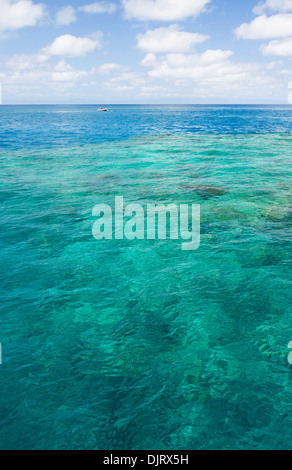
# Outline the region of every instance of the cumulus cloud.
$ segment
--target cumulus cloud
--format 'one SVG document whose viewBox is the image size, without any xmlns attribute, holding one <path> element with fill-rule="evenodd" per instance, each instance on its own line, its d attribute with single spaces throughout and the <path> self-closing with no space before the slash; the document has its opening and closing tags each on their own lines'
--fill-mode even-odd
<svg viewBox="0 0 292 470">
<path fill-rule="evenodd" d="M 25 99 L 29 95 L 31 100 L 36 99 L 47 101 L 49 96 L 51 100 L 54 95 L 57 100 L 65 98 L 65 93 L 70 93 L 69 90 L 77 89 L 96 86 L 95 80 L 98 75 L 97 69 L 93 67 L 85 70 L 76 68 L 66 61 L 64 57 L 80 57 L 100 46 L 98 39 L 103 35 L 100 31 L 91 36 L 98 38 L 96 40 L 89 38 L 80 38 L 69 35 L 58 36 L 53 43 L 47 47 L 40 50 L 34 54 L 16 54 L 7 60 L 2 61 L 0 72 L 0 80 L 7 84 L 6 89 L 14 96 Z M 51 91 L 48 96 L 48 89 Z"/>
<path fill-rule="evenodd" d="M 238 27 L 235 31 L 237 38 L 246 39 L 258 39 L 281 38 L 288 37 L 292 35 L 292 14 L 278 14 L 268 17 L 265 15 L 260 16 L 256 18 L 250 23 L 245 23 Z"/>
<path fill-rule="evenodd" d="M 101 46 L 98 40 L 94 40 L 89 38 L 83 37 L 76 37 L 69 34 L 65 34 L 56 38 L 53 43 L 44 49 L 43 48 L 43 52 L 51 56 L 76 57 L 81 57 L 86 55 L 90 52 Z"/>
<path fill-rule="evenodd" d="M 29 0 L 0 0 L 0 31 L 17 30 L 29 26 L 34 26 L 44 17 L 45 13 L 45 6 L 42 4 L 36 4 Z"/>
<path fill-rule="evenodd" d="M 105 74 L 114 72 L 123 70 L 126 69 L 122 66 L 118 64 L 114 63 L 106 63 L 102 65 L 97 69 L 100 71 L 100 72 Z"/>
<path fill-rule="evenodd" d="M 150 99 L 154 97 L 170 101 L 175 98 L 188 102 L 197 101 L 227 102 L 235 100 L 239 102 L 267 100 L 275 100 L 275 91 L 282 93 L 284 82 L 284 92 L 287 97 L 287 79 L 269 70 L 272 66 L 276 71 L 277 63 L 268 64 L 240 63 L 234 60 L 232 51 L 217 49 L 219 50 L 209 50 L 203 53 L 154 55 L 154 53 L 148 53 L 143 61 L 149 69 L 146 73 L 137 73 L 122 65 L 115 63 L 105 63 L 96 69 L 82 70 L 73 67 L 63 59 L 59 60 L 58 56 L 50 56 L 42 50 L 34 55 L 20 55 L 12 57 L 5 65 L 7 71 L 0 70 L 0 79 L 9 84 L 10 93 L 19 96 L 28 94 L 36 98 L 38 88 L 42 94 L 39 99 L 46 100 L 48 87 L 50 91 L 50 99 L 57 96 L 56 101 L 66 96 L 61 93 L 71 93 L 79 99 L 81 88 L 87 89 L 85 97 L 89 96 L 87 87 L 92 87 L 90 93 L 101 92 L 105 98 L 130 99 L 141 96 Z"/>
<path fill-rule="evenodd" d="M 57 26 L 63 26 L 68 25 L 76 21 L 77 21 L 75 10 L 72 6 L 69 5 L 62 8 L 57 12 L 56 17 L 56 22 Z"/>
<path fill-rule="evenodd" d="M 189 52 L 195 44 L 201 43 L 209 39 L 209 36 L 201 34 L 186 32 L 182 31 L 180 26 L 176 25 L 172 25 L 167 28 L 163 27 L 153 30 L 149 30 L 144 34 L 137 34 L 137 47 L 142 50 L 156 53 L 177 52 Z"/>
<path fill-rule="evenodd" d="M 127 71 L 119 72 L 114 75 L 104 83 L 104 87 L 109 90 L 111 90 L 119 93 L 129 91 L 142 86 L 146 84 L 145 78 L 141 77 L 140 74 L 125 70 Z"/>
<path fill-rule="evenodd" d="M 195 45 L 209 39 L 206 35 L 184 31 L 174 20 L 195 16 L 207 6 L 208 0 L 197 1 L 145 0 L 123 0 L 124 5 L 132 6 L 137 19 L 142 19 L 168 21 L 170 25 L 160 25 L 137 35 L 137 47 L 143 52 L 141 64 L 144 68 L 137 71 L 109 60 L 96 68 L 87 65 L 86 70 L 73 67 L 68 58 L 81 57 L 101 47 L 102 33 L 79 38 L 69 34 L 60 35 L 49 45 L 35 54 L 27 55 L 16 55 L 1 64 L 0 79 L 11 86 L 10 96 L 25 96 L 36 98 L 38 88 L 42 94 L 42 99 L 50 100 L 57 95 L 56 102 L 65 96 L 59 90 L 68 90 L 68 100 L 75 96 L 80 100 L 80 90 L 84 89 L 84 98 L 93 97 L 95 92 L 110 99 L 135 100 L 144 97 L 171 102 L 173 98 L 187 102 L 247 102 L 274 101 L 279 98 L 287 96 L 287 81 L 292 78 L 280 74 L 284 65 L 283 61 L 272 62 L 268 64 L 242 63 L 235 60 L 232 50 L 210 49 L 202 53 L 194 50 Z M 269 37 L 271 42 L 262 48 L 264 54 L 287 55 L 291 46 L 292 27 L 283 28 L 283 24 L 269 23 L 267 28 L 258 33 L 253 22 L 247 25 L 252 31 L 245 33 L 256 38 Z M 114 12 L 108 8 L 114 3 L 96 2 L 80 7 L 87 14 Z M 78 11 L 69 5 L 59 11 L 59 24 L 70 24 Z M 272 18 L 288 18 L 292 16 L 279 9 L 279 13 L 268 18 L 265 14 L 260 16 L 268 21 Z M 32 5 L 32 1 L 22 0 Z M 15 0 L 15 4 L 21 0 Z"/>
<path fill-rule="evenodd" d="M 54 66 L 52 72 L 51 71 L 52 80 L 59 82 L 68 82 L 70 83 L 78 81 L 88 76 L 90 74 L 86 71 L 75 69 L 64 60 L 61 60 L 59 63 Z"/>
<path fill-rule="evenodd" d="M 6 66 L 7 71 L 4 78 L 11 84 L 18 83 L 22 85 L 20 86 L 27 84 L 27 86 L 34 87 L 42 83 L 43 85 L 50 86 L 53 82 L 62 83 L 63 87 L 66 83 L 70 86 L 74 83 L 86 78 L 92 74 L 92 71 L 79 70 L 74 68 L 63 59 L 55 64 L 51 63 L 49 56 L 40 51 L 38 54 L 17 54 L 7 61 Z"/>
<path fill-rule="evenodd" d="M 272 41 L 268 44 L 261 47 L 262 52 L 266 55 L 273 55 L 287 57 L 292 57 L 292 38 L 289 38 L 281 40 L 276 40 Z"/>
<path fill-rule="evenodd" d="M 275 88 L 279 87 L 280 80 L 278 81 L 273 74 L 270 73 L 270 64 L 265 65 L 254 63 L 240 63 L 232 60 L 233 54 L 232 50 L 210 50 L 200 53 L 189 54 L 177 53 L 168 54 L 159 57 L 152 53 L 147 54 L 140 65 L 149 67 L 148 76 L 160 86 L 161 80 L 166 84 L 171 97 L 176 93 L 185 94 L 187 100 L 192 96 L 197 96 L 200 100 L 212 98 L 216 100 L 228 97 L 233 99 L 237 96 L 238 101 L 242 101 L 248 96 L 258 101 L 260 96 L 267 98 L 267 96 L 273 97 L 275 92 Z"/>
<path fill-rule="evenodd" d="M 201 78 L 216 79 L 220 76 L 224 75 L 227 80 L 227 74 L 237 75 L 241 75 L 242 71 L 239 66 L 233 64 L 228 60 L 233 56 L 233 51 L 215 50 L 208 50 L 201 54 L 167 54 L 164 58 L 156 59 L 156 64 L 149 73 L 150 76 L 168 79 L 168 78 L 185 79 L 197 79 Z"/>
<path fill-rule="evenodd" d="M 262 2 L 257 5 L 253 10 L 253 12 L 257 15 L 261 15 L 267 10 L 279 12 L 292 12 L 292 0 L 267 0 L 264 2 Z"/>
<path fill-rule="evenodd" d="M 288 103 L 292 105 L 292 91 L 290 91 L 288 97 Z M 288 85 L 289 90 L 291 87 L 292 89 L 292 81 L 290 81 Z"/>
<path fill-rule="evenodd" d="M 139 64 L 145 67 L 156 67 L 159 63 L 157 59 L 155 54 L 153 53 L 148 53 Z"/>
<path fill-rule="evenodd" d="M 18 72 L 40 68 L 47 64 L 48 58 L 46 54 L 40 52 L 36 54 L 17 54 L 13 56 L 7 61 L 6 65 L 9 70 L 13 70 Z"/>
<path fill-rule="evenodd" d="M 259 15 L 250 23 L 245 23 L 236 29 L 235 33 L 238 38 L 247 39 L 275 39 L 266 44 L 261 45 L 260 50 L 265 56 L 272 55 L 283 57 L 292 57 L 292 12 L 292 0 L 267 0 L 259 4 L 253 9 L 254 13 Z M 263 13 L 267 10 L 277 13 L 269 16 Z M 285 70 L 283 68 L 279 72 L 280 74 L 284 74 Z"/>
<path fill-rule="evenodd" d="M 143 21 L 153 20 L 154 21 L 164 21 L 168 22 L 184 20 L 189 17 L 195 17 L 204 11 L 211 0 L 181 0 L 177 1 L 171 0 L 122 0 L 123 5 L 126 18 L 131 19 L 135 19 Z"/>
<path fill-rule="evenodd" d="M 79 10 L 89 14 L 99 14 L 106 13 L 110 14 L 114 13 L 117 9 L 117 7 L 115 4 L 106 2 L 104 1 L 100 1 L 102 2 L 97 2 L 85 5 L 81 7 L 79 7 Z"/>
<path fill-rule="evenodd" d="M 162 95 L 167 96 L 167 95 L 170 96 L 169 91 L 166 87 L 161 86 L 157 85 L 145 85 L 147 86 L 142 86 L 140 91 L 139 96 L 144 97 L 149 97 L 149 98 L 154 96 L 159 97 Z"/>
</svg>

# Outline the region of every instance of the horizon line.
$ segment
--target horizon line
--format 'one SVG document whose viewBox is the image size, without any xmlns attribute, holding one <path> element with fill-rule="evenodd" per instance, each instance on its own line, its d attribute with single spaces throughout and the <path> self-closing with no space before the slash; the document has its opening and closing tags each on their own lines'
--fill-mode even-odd
<svg viewBox="0 0 292 470">
<path fill-rule="evenodd" d="M 104 103 L 104 105 L 113 106 L 282 106 L 291 107 L 291 104 L 287 103 Z M 1 103 L 0 107 L 11 106 L 100 106 L 100 103 Z"/>
</svg>

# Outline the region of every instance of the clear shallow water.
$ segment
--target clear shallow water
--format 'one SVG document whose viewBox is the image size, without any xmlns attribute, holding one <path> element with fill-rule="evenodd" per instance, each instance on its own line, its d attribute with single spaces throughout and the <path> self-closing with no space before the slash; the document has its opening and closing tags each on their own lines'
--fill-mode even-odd
<svg viewBox="0 0 292 470">
<path fill-rule="evenodd" d="M 292 375 L 287 360 L 287 345 L 292 339 L 291 265 L 292 190 L 291 185 L 291 109 L 287 107 L 188 107 L 184 108 L 114 107 L 110 114 L 96 113 L 94 107 L 12 107 L 0 109 L 0 129 L 3 142 L 0 151 L 0 179 L 1 221 L 0 242 L 1 322 L 0 339 L 3 349 L 3 364 L 0 369 L 0 447 L 7 449 L 292 449 Z M 123 195 L 126 202 L 201 203 L 201 247 L 195 252 L 181 252 L 181 241 L 95 241 L 92 236 L 92 209 L 96 203 L 113 204 L 116 195 Z M 212 189 L 202 192 L 202 185 Z"/>
</svg>

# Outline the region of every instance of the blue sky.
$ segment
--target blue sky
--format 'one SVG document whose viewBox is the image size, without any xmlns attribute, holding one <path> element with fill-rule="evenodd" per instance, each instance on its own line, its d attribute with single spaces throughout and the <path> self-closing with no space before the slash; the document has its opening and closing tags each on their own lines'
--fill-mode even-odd
<svg viewBox="0 0 292 470">
<path fill-rule="evenodd" d="M 70 103 L 96 103 L 100 104 L 119 103 L 267 103 L 292 104 L 291 84 L 292 78 L 292 0 L 112 0 L 106 1 L 82 0 L 53 0 L 40 2 L 36 0 L 0 0 L 0 80 L 2 84 L 4 104 Z"/>
</svg>

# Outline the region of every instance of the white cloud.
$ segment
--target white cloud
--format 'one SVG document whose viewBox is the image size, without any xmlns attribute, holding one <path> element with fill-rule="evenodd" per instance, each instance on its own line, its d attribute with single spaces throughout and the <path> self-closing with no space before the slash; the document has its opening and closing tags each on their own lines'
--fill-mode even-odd
<svg viewBox="0 0 292 470">
<path fill-rule="evenodd" d="M 292 90 L 290 93 L 289 91 L 288 98 L 288 103 L 292 105 Z M 289 89 L 292 88 L 292 80 L 290 83 L 289 81 L 288 87 Z"/>
<path fill-rule="evenodd" d="M 281 56 L 292 57 L 292 38 L 289 38 L 281 40 L 276 40 L 272 41 L 268 44 L 261 47 L 262 52 L 266 55 L 274 55 Z"/>
<path fill-rule="evenodd" d="M 30 0 L 0 0 L 0 31 L 4 31 L 15 30 L 23 28 L 29 26 L 34 26 L 44 17 L 45 13 L 45 6 L 42 4 L 35 4 Z"/>
<path fill-rule="evenodd" d="M 233 52 L 229 50 L 208 50 L 201 54 L 170 54 L 157 58 L 153 53 L 146 56 L 142 64 L 150 68 L 148 74 L 151 80 L 155 80 L 155 85 L 160 85 L 162 79 L 167 86 L 170 97 L 176 94 L 184 94 L 188 100 L 193 96 L 201 100 L 206 99 L 221 100 L 225 97 L 240 102 L 251 98 L 257 101 L 261 96 L 266 100 L 274 98 L 275 94 L 275 89 L 283 88 L 283 80 L 278 79 L 270 72 L 270 64 L 265 65 L 258 63 L 240 63 L 232 60 Z"/>
<path fill-rule="evenodd" d="M 106 63 L 102 65 L 97 69 L 100 71 L 100 72 L 105 74 L 110 73 L 117 71 L 125 70 L 124 69 L 124 67 L 118 64 L 112 63 Z"/>
<path fill-rule="evenodd" d="M 99 14 L 106 13 L 110 14 L 114 13 L 117 9 L 117 7 L 115 4 L 106 2 L 104 1 L 100 1 L 102 2 L 97 2 L 85 5 L 81 7 L 79 7 L 79 10 L 89 14 Z"/>
<path fill-rule="evenodd" d="M 140 87 L 145 85 L 146 83 L 145 77 L 144 77 L 137 73 L 132 71 L 127 67 L 119 64 L 113 63 L 106 63 L 98 67 L 97 71 L 100 77 L 104 81 L 103 84 L 104 89 L 115 93 L 116 94 L 122 93 L 136 89 L 137 93 Z"/>
<path fill-rule="evenodd" d="M 115 99 L 119 101 L 141 99 L 170 102 L 174 99 L 186 102 L 247 102 L 274 101 L 280 97 L 287 98 L 287 77 L 279 75 L 276 62 L 268 64 L 240 63 L 233 60 L 232 51 L 216 50 L 209 50 L 202 54 L 169 54 L 157 57 L 152 53 L 147 54 L 149 73 L 137 73 L 120 64 L 112 63 L 105 63 L 96 69 L 84 70 L 75 69 L 63 59 L 55 61 L 57 57 L 46 55 L 43 50 L 34 55 L 17 55 L 1 66 L 0 78 L 6 85 L 9 95 L 15 99 L 24 100 L 49 101 L 92 99 L 92 95 L 100 98 L 102 92 L 103 101 L 109 101 Z"/>
<path fill-rule="evenodd" d="M 227 81 L 227 74 L 238 75 L 242 74 L 242 71 L 239 66 L 233 64 L 228 60 L 233 56 L 233 51 L 215 50 L 208 50 L 202 54 L 167 54 L 165 58 L 160 58 L 154 67 L 149 73 L 150 77 L 162 78 L 166 79 L 170 78 L 181 79 L 197 79 L 206 78 L 214 80 L 223 75 Z"/>
<path fill-rule="evenodd" d="M 150 20 L 157 21 L 165 21 L 170 22 L 183 20 L 189 17 L 196 17 L 206 9 L 207 4 L 209 4 L 211 0 L 122 0 L 126 18 L 131 19 L 136 19 L 144 21 Z"/>
<path fill-rule="evenodd" d="M 52 73 L 52 80 L 59 82 L 68 82 L 70 83 L 78 81 L 88 76 L 89 75 L 87 71 L 86 71 L 75 69 L 70 65 L 68 64 L 63 60 L 62 60 L 53 68 Z"/>
<path fill-rule="evenodd" d="M 265 15 L 260 16 L 256 18 L 250 23 L 245 23 L 243 24 L 235 30 L 235 33 L 238 38 L 247 39 L 258 39 L 281 38 L 288 37 L 292 35 L 292 14 L 279 14 L 268 17 Z"/>
<path fill-rule="evenodd" d="M 266 0 L 266 2 L 262 2 L 257 5 L 253 10 L 253 12 L 257 15 L 261 15 L 267 10 L 275 11 L 280 12 L 292 12 L 292 0 Z"/>
<path fill-rule="evenodd" d="M 137 47 L 142 50 L 155 53 L 162 52 L 160 53 L 173 52 L 189 52 L 195 44 L 201 43 L 207 40 L 210 37 L 206 35 L 181 31 L 181 27 L 177 25 L 172 25 L 167 28 L 162 27 L 154 30 L 149 30 L 144 34 L 137 34 Z"/>
<path fill-rule="evenodd" d="M 68 25 L 76 21 L 77 19 L 76 15 L 75 10 L 72 6 L 69 5 L 64 7 L 57 12 L 56 18 L 56 22 L 57 26 L 63 26 Z"/>
<path fill-rule="evenodd" d="M 54 56 L 73 57 L 81 57 L 86 55 L 91 52 L 101 45 L 98 40 L 93 40 L 89 38 L 77 37 L 67 34 L 57 37 L 52 44 L 44 49 L 43 48 L 43 53 Z"/>
<path fill-rule="evenodd" d="M 1 64 L 0 79 L 9 85 L 11 100 L 26 100 L 53 101 L 57 102 L 68 96 L 68 101 L 80 101 L 102 96 L 104 101 L 111 100 L 132 102 L 141 99 L 165 102 L 230 102 L 273 102 L 287 98 L 287 82 L 292 79 L 289 71 L 284 72 L 285 62 L 281 60 L 268 63 L 242 63 L 234 59 L 232 50 L 210 49 L 202 53 L 193 50 L 196 45 L 206 40 L 208 36 L 185 31 L 172 20 L 167 20 L 171 26 L 160 24 L 137 35 L 137 47 L 144 52 L 144 57 L 140 64 L 146 68 L 137 71 L 115 62 L 114 55 L 108 57 L 102 65 L 93 68 L 87 63 L 84 70 L 73 67 L 74 63 L 67 58 L 81 57 L 101 47 L 102 33 L 98 33 L 84 37 L 76 37 L 70 34 L 61 35 L 45 48 L 34 54 L 16 55 Z M 284 30 L 282 21 L 280 26 L 275 23 L 275 18 L 291 19 L 292 15 L 281 13 L 268 17 L 264 15 L 260 16 L 268 22 L 268 29 L 255 32 L 258 26 L 250 22 L 248 35 L 264 37 L 281 33 L 282 36 L 270 36 L 277 39 L 262 47 L 263 54 L 274 54 L 278 56 L 291 56 L 288 49 L 292 50 L 292 28 Z M 144 12 L 144 19 L 147 12 L 150 20 L 154 18 L 156 14 L 163 15 L 163 20 L 174 16 L 194 14 L 194 3 L 198 7 L 199 2 L 160 0 L 135 0 L 136 7 L 148 5 Z M 69 24 L 80 10 L 69 5 L 59 11 L 59 23 Z M 95 5 L 114 5 L 106 2 L 97 2 L 85 6 L 88 14 L 101 12 Z M 156 8 L 157 4 L 164 7 L 159 12 Z M 208 1 L 202 1 L 201 5 L 207 6 Z M 42 98 L 38 98 L 37 91 L 42 94 Z M 132 2 L 125 0 L 123 4 Z"/>
<path fill-rule="evenodd" d="M 141 87 L 141 92 L 140 90 L 139 96 L 149 97 L 156 96 L 158 97 L 162 95 L 160 94 L 164 94 L 168 92 L 167 88 L 161 86 L 155 85 L 147 85 Z"/>
<path fill-rule="evenodd" d="M 253 10 L 255 14 L 260 14 L 250 23 L 245 23 L 236 29 L 235 33 L 238 38 L 247 39 L 274 39 L 267 44 L 261 45 L 260 50 L 265 56 L 272 55 L 283 57 L 292 57 L 292 14 L 288 12 L 292 12 L 292 0 L 267 0 L 257 5 Z M 269 16 L 263 13 L 267 10 L 280 13 Z M 283 68 L 278 72 L 283 74 Z"/>
<path fill-rule="evenodd" d="M 66 95 L 69 99 L 71 91 L 75 90 L 76 95 L 78 99 L 80 87 L 93 87 L 97 85 L 93 78 L 97 75 L 97 69 L 93 68 L 82 70 L 74 67 L 62 58 L 61 59 L 57 56 L 79 57 L 98 47 L 98 40 L 94 40 L 87 38 L 80 38 L 68 35 L 58 37 L 50 46 L 41 50 L 34 54 L 18 54 L 5 61 L 2 61 L 0 72 L 0 79 L 6 84 L 6 90 L 10 90 L 11 96 L 21 99 L 41 100 L 48 102 L 56 97 L 57 102 L 65 97 L 65 93 L 69 93 Z M 102 33 L 96 32 L 95 37 L 101 37 Z"/>
<path fill-rule="evenodd" d="M 18 72 L 35 69 L 39 67 L 41 68 L 45 64 L 46 64 L 48 60 L 48 56 L 42 53 L 36 54 L 17 54 L 8 60 L 6 65 L 8 69 L 13 70 Z"/>
<path fill-rule="evenodd" d="M 6 65 L 7 71 L 4 76 L 6 81 L 11 84 L 18 84 L 22 86 L 32 87 L 33 89 L 41 84 L 47 86 L 51 86 L 52 82 L 57 83 L 62 83 L 62 86 L 72 86 L 72 84 L 89 77 L 92 73 L 92 71 L 77 70 L 63 60 L 59 61 L 56 65 L 52 63 L 49 56 L 40 51 L 38 54 L 22 54 L 16 55 L 7 61 Z"/>
<path fill-rule="evenodd" d="M 143 59 L 140 63 L 140 65 L 147 67 L 156 67 L 159 63 L 157 59 L 155 54 L 151 53 L 148 53 Z"/>
</svg>

